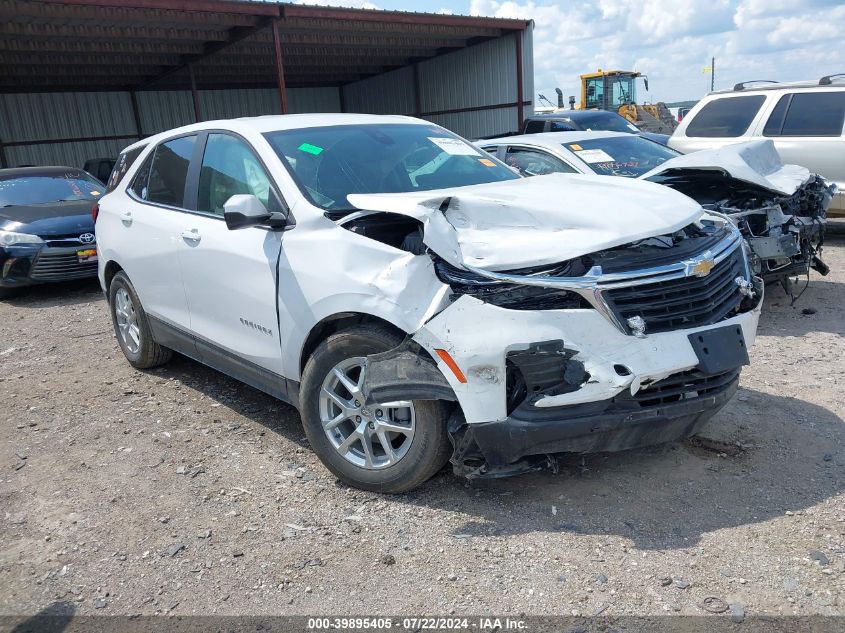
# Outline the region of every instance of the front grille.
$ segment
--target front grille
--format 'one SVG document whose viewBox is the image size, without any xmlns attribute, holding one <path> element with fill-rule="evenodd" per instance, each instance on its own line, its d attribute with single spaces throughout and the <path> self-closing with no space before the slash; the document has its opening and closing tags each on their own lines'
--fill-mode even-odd
<svg viewBox="0 0 845 633">
<path fill-rule="evenodd" d="M 745 267 L 741 247 L 737 247 L 705 277 L 687 277 L 654 283 L 611 289 L 604 292 L 606 302 L 624 328 L 628 331 L 627 319 L 638 316 L 645 320 L 647 334 L 683 329 L 713 324 L 733 314 L 743 300 L 743 296 L 735 280 L 738 276 L 745 278 Z"/>
<path fill-rule="evenodd" d="M 48 246 L 57 248 L 68 247 L 74 247 L 78 246 L 84 248 L 90 248 L 95 246 L 95 243 L 84 243 L 79 239 L 81 234 L 82 233 L 75 233 L 71 234 L 42 236 L 42 238 Z"/>
<path fill-rule="evenodd" d="M 38 256 L 30 274 L 32 279 L 44 281 L 55 281 L 79 279 L 97 276 L 97 261 L 79 263 L 76 253 L 55 254 L 43 253 Z"/>
<path fill-rule="evenodd" d="M 707 375 L 697 369 L 681 372 L 654 383 L 638 391 L 632 398 L 642 406 L 652 406 L 670 403 L 697 397 L 714 395 L 729 386 L 739 375 L 740 369 L 738 368 L 719 374 Z"/>
</svg>

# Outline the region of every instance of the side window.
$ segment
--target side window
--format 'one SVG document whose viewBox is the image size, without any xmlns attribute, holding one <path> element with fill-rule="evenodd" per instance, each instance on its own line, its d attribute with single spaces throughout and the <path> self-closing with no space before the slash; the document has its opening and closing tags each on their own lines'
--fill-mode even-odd
<svg viewBox="0 0 845 633">
<path fill-rule="evenodd" d="M 179 138 L 160 144 L 149 157 L 136 176 L 131 189 L 136 196 L 142 200 L 174 207 L 184 207 L 184 195 L 188 169 L 196 139 L 196 135 Z"/>
<path fill-rule="evenodd" d="M 783 95 L 778 101 L 767 121 L 763 131 L 764 136 L 779 136 L 782 129 L 786 113 L 791 99 L 791 95 Z"/>
<path fill-rule="evenodd" d="M 198 197 L 198 210 L 223 216 L 223 204 L 233 195 L 242 194 L 253 194 L 269 209 L 270 191 L 270 179 L 256 155 L 246 143 L 240 139 L 227 134 L 211 133 L 208 137 L 205 149 L 200 173 Z"/>
<path fill-rule="evenodd" d="M 767 123 L 764 130 L 765 136 L 842 136 L 845 119 L 845 92 L 817 92 L 797 93 L 781 97 Z"/>
<path fill-rule="evenodd" d="M 145 200 L 147 195 L 147 187 L 149 180 L 150 169 L 155 152 L 152 152 L 147 158 L 144 163 L 138 171 L 135 176 L 130 189 L 136 197 L 142 200 Z"/>
<path fill-rule="evenodd" d="M 128 170 L 134 163 L 146 147 L 145 145 L 123 153 L 118 158 L 107 181 L 107 192 L 113 191 L 125 175 Z"/>
<path fill-rule="evenodd" d="M 574 169 L 559 159 L 542 151 L 530 149 L 514 147 L 509 147 L 506 156 L 506 163 L 511 166 L 517 168 L 521 174 L 528 176 L 533 176 L 544 175 L 554 173 L 577 173 Z"/>
<path fill-rule="evenodd" d="M 569 131 L 576 131 L 577 129 L 575 126 L 565 121 L 551 121 L 550 132 Z"/>
<path fill-rule="evenodd" d="M 749 95 L 716 99 L 706 104 L 694 117 L 687 127 L 686 132 L 686 137 L 704 137 L 731 138 L 740 136 L 746 132 L 766 98 L 764 95 Z"/>
<path fill-rule="evenodd" d="M 526 134 L 537 133 L 542 133 L 544 129 L 545 121 L 543 120 L 538 120 L 529 120 L 524 129 Z"/>
</svg>

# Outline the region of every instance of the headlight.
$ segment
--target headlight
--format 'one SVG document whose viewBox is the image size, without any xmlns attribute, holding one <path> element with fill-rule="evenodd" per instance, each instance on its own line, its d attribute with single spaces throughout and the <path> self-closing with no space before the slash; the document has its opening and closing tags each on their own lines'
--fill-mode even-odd
<svg viewBox="0 0 845 633">
<path fill-rule="evenodd" d="M 487 303 L 501 307 L 516 310 L 545 310 L 589 308 L 593 307 L 578 294 L 567 290 L 515 284 L 483 278 L 474 273 L 457 268 L 438 258 L 435 262 L 435 271 L 439 279 L 450 286 L 454 295 L 469 295 Z M 564 275 L 568 273 L 568 263 L 552 267 L 519 271 L 520 274 L 533 274 Z"/>
<path fill-rule="evenodd" d="M 36 235 L 0 230 L 0 246 L 12 246 L 22 244 L 37 244 L 44 243 L 42 239 Z"/>
</svg>

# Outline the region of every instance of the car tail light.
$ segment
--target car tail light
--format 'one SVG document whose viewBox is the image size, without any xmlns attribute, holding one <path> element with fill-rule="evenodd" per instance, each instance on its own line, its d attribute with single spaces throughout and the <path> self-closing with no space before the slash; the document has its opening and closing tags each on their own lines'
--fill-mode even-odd
<svg viewBox="0 0 845 633">
<path fill-rule="evenodd" d="M 99 211 L 99 204 L 95 204 L 92 209 L 91 213 L 92 217 L 94 223 L 96 223 L 98 217 Z"/>
</svg>

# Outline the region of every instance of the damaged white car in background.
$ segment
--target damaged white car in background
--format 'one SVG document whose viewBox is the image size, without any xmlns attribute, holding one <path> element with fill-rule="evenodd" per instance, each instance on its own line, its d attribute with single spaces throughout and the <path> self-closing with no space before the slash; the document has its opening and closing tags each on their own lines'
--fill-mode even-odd
<svg viewBox="0 0 845 633">
<path fill-rule="evenodd" d="M 141 369 L 166 362 L 174 349 L 298 407 L 312 448 L 330 470 L 348 485 L 394 493 L 420 485 L 450 460 L 456 473 L 471 477 L 508 475 L 544 465 L 553 453 L 619 450 L 691 436 L 731 398 L 755 337 L 763 285 L 750 271 L 743 238 L 734 224 L 672 189 L 636 180 L 560 174 L 526 179 L 441 127 L 406 117 L 326 114 L 267 117 L 201 123 L 148 138 L 129 147 L 118 160 L 121 168 L 97 212 L 100 280 L 109 299 L 117 339 L 128 361 Z"/>
<path fill-rule="evenodd" d="M 790 293 L 789 277 L 808 275 L 810 268 L 825 276 L 829 270 L 821 258 L 827 211 L 837 187 L 799 165 L 784 165 L 771 140 L 738 143 L 713 150 L 704 150 L 683 155 L 669 148 L 641 137 L 611 132 L 562 132 L 509 137 L 481 141 L 479 145 L 528 176 L 569 172 L 636 178 L 660 183 L 688 195 L 707 209 L 727 215 L 740 229 L 750 246 L 752 269 L 766 281 L 780 281 Z"/>
</svg>

